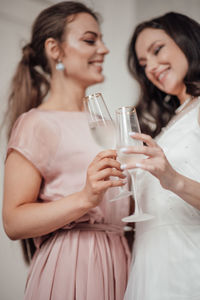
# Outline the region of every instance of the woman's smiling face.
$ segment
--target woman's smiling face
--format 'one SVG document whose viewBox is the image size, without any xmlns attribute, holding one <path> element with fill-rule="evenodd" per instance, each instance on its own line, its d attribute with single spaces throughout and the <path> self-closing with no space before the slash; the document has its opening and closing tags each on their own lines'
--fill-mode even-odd
<svg viewBox="0 0 200 300">
<path fill-rule="evenodd" d="M 74 80 L 78 80 L 87 87 L 92 84 L 98 83 L 103 81 L 104 77 L 102 73 L 103 68 L 104 56 L 109 52 L 107 48 L 104 44 L 102 40 L 102 35 L 99 26 L 97 22 L 90 14 L 86 13 L 80 13 L 75 15 L 71 22 L 68 23 L 66 33 L 64 44 L 64 57 L 63 62 L 65 66 L 66 70 L 67 76 Z"/>
<path fill-rule="evenodd" d="M 188 69 L 188 62 L 185 55 L 170 36 L 160 29 L 146 28 L 139 35 L 136 41 L 135 49 L 136 53 L 139 63 L 144 69 L 146 75 L 149 80 L 159 89 L 163 91 L 168 94 L 175 95 L 179 98 L 181 98 L 185 92 L 185 85 L 183 81 L 187 73 Z"/>
</svg>

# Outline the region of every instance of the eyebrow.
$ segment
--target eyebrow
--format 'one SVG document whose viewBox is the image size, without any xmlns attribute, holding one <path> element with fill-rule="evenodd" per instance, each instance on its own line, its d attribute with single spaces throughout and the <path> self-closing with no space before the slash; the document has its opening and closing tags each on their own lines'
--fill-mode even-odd
<svg viewBox="0 0 200 300">
<path fill-rule="evenodd" d="M 91 31 L 87 31 L 83 33 L 85 34 L 89 34 L 87 33 L 94 35 L 96 37 L 99 35 L 95 32 Z"/>
</svg>

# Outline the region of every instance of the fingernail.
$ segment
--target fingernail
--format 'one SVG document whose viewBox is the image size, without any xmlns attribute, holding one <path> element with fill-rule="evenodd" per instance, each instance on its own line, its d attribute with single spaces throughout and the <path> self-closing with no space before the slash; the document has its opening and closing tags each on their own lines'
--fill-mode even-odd
<svg viewBox="0 0 200 300">
<path fill-rule="evenodd" d="M 137 132 L 129 132 L 129 136 L 134 136 L 136 133 Z"/>
<path fill-rule="evenodd" d="M 142 164 L 138 163 L 136 163 L 135 166 L 138 167 L 142 167 Z"/>
<path fill-rule="evenodd" d="M 129 181 L 127 179 L 123 179 L 122 182 L 124 184 L 125 184 Z"/>
<path fill-rule="evenodd" d="M 125 153 L 128 149 L 124 147 L 125 148 L 120 148 L 119 151 L 124 153 L 124 151 Z"/>
<path fill-rule="evenodd" d="M 125 169 L 127 165 L 125 164 L 121 164 L 120 168 L 123 170 Z"/>
</svg>

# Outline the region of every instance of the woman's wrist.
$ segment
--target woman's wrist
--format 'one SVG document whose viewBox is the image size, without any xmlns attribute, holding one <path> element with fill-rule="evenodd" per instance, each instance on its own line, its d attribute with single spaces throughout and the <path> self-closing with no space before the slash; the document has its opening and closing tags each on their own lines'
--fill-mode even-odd
<svg viewBox="0 0 200 300">
<path fill-rule="evenodd" d="M 176 173 L 176 175 L 173 179 L 173 182 L 171 187 L 170 190 L 175 193 L 178 194 L 182 193 L 184 189 L 185 184 L 185 180 L 184 176 L 180 175 L 182 174 Z"/>
<path fill-rule="evenodd" d="M 80 206 L 81 208 L 85 210 L 89 210 L 93 208 L 95 206 L 93 201 L 90 200 L 88 194 L 85 190 L 84 188 L 83 190 L 79 192 Z"/>
</svg>

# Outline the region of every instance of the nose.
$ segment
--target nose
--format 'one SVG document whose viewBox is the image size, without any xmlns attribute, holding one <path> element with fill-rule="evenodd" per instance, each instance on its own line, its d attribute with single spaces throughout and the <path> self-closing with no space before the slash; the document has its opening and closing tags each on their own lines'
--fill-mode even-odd
<svg viewBox="0 0 200 300">
<path fill-rule="evenodd" d="M 146 66 L 145 70 L 146 72 L 151 73 L 153 74 L 156 70 L 158 65 L 156 60 L 152 58 L 150 60 L 149 58 L 146 62 Z"/>
<path fill-rule="evenodd" d="M 109 53 L 109 50 L 105 45 L 103 41 L 100 41 L 98 49 L 98 53 L 101 54 L 105 55 Z"/>
</svg>

